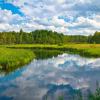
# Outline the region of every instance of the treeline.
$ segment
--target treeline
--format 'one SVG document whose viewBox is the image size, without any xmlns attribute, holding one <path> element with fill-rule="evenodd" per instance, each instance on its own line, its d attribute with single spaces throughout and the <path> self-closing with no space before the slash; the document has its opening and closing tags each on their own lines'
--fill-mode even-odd
<svg viewBox="0 0 100 100">
<path fill-rule="evenodd" d="M 93 43 L 98 43 L 99 45 L 100 41 L 100 32 L 95 32 L 93 36 L 90 35 L 88 38 L 88 42 Z"/>
<path fill-rule="evenodd" d="M 29 33 L 25 32 L 21 29 L 20 32 L 14 32 L 16 31 L 8 32 L 0 32 L 0 44 L 34 44 L 32 43 L 36 44 L 34 43 L 45 44 L 55 44 L 70 43 L 100 43 L 100 32 L 94 32 L 96 33 L 92 36 L 93 35 L 88 36 L 76 35 L 65 35 L 61 33 L 54 32 L 46 30 L 39 30 L 33 31 Z"/>
</svg>

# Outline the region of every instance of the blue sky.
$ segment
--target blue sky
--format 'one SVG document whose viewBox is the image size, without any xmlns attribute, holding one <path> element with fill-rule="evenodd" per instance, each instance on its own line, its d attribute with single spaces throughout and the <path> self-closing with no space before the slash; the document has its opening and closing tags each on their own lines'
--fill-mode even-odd
<svg viewBox="0 0 100 100">
<path fill-rule="evenodd" d="M 19 7 L 15 6 L 12 4 L 8 2 L 3 2 L 5 1 L 1 0 L 0 7 L 3 11 L 4 9 L 12 11 L 13 14 L 16 14 L 23 15 L 19 9 L 21 9 Z"/>
<path fill-rule="evenodd" d="M 96 31 L 100 31 L 100 1 L 98 0 L 0 0 L 0 31 L 19 31 L 21 27 L 24 31 L 33 31 L 37 29 L 46 29 L 59 32 L 66 34 L 71 34 L 76 35 L 74 34 L 87 35 L 92 34 Z"/>
</svg>

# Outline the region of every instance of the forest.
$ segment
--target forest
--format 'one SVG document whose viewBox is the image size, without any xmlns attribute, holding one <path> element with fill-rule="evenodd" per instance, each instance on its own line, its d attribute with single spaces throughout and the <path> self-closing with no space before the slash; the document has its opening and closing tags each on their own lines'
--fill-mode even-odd
<svg viewBox="0 0 100 100">
<path fill-rule="evenodd" d="M 0 32 L 0 44 L 59 44 L 74 43 L 92 43 L 92 44 L 94 43 L 99 44 L 100 42 L 100 32 L 95 32 L 94 35 L 85 36 L 81 35 L 64 35 L 63 33 L 59 33 L 51 31 L 45 30 L 37 30 L 27 33 L 29 32 L 24 32 L 22 29 L 18 32 L 13 31 L 9 32 Z"/>
</svg>

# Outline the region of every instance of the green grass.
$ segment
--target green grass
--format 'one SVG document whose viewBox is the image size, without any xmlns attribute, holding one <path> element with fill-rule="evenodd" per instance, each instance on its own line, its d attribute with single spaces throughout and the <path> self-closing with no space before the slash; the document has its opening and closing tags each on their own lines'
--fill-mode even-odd
<svg viewBox="0 0 100 100">
<path fill-rule="evenodd" d="M 0 69 L 5 71 L 6 70 L 8 72 L 13 70 L 19 67 L 29 63 L 35 56 L 33 52 L 30 50 L 16 49 L 11 49 L 3 47 L 1 47 L 0 50 Z"/>
<path fill-rule="evenodd" d="M 66 44 L 62 45 L 64 44 L 60 45 L 50 45 L 44 44 L 46 45 L 42 44 L 19 44 L 17 45 L 8 45 L 5 47 L 13 48 L 17 48 L 32 49 L 41 49 L 56 50 L 64 50 L 66 52 L 71 53 L 78 54 L 82 56 L 89 57 L 97 57 L 95 58 L 100 57 L 100 44 Z"/>
</svg>

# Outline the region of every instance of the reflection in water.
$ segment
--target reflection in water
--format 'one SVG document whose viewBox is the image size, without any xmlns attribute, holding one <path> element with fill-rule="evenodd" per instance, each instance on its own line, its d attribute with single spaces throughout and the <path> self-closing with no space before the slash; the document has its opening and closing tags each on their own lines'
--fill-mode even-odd
<svg viewBox="0 0 100 100">
<path fill-rule="evenodd" d="M 63 54 L 64 52 L 65 51 L 57 50 L 52 50 L 40 49 L 33 49 L 34 52 L 36 56 L 36 59 L 45 59 L 58 56 L 58 54 Z"/>
<path fill-rule="evenodd" d="M 25 67 L 22 68 L 8 75 L 0 75 L 0 100 L 57 100 L 58 97 L 62 95 L 63 95 L 64 99 L 65 100 L 73 100 L 74 96 L 77 98 L 76 96 L 79 91 L 77 90 L 82 89 L 82 91 L 85 91 L 90 88 L 94 91 L 95 83 L 98 80 L 100 83 L 100 77 L 99 79 L 100 73 L 100 58 L 96 59 L 93 59 L 83 58 L 77 55 L 63 54 L 61 55 L 56 56 L 58 57 L 54 57 L 42 60 L 35 60 L 31 63 Z"/>
</svg>

